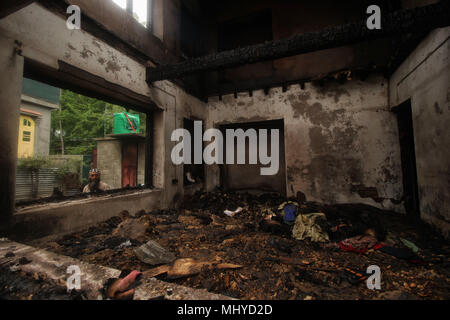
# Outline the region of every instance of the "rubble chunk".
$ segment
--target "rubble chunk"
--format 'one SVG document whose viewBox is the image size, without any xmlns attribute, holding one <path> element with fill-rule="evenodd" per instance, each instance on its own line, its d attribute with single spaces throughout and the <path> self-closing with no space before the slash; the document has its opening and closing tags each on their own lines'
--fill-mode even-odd
<svg viewBox="0 0 450 320">
<path fill-rule="evenodd" d="M 148 222 L 142 219 L 138 219 L 128 218 L 119 224 L 116 229 L 112 233 L 112 235 L 115 236 L 137 240 L 141 240 L 145 238 L 147 230 L 149 226 Z"/>
</svg>

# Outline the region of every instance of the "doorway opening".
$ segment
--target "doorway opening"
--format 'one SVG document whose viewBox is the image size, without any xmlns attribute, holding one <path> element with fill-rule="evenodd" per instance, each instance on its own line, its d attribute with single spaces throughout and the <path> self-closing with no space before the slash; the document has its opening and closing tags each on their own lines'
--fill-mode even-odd
<svg viewBox="0 0 450 320">
<path fill-rule="evenodd" d="M 413 122 L 412 115 L 411 100 L 409 100 L 394 108 L 393 109 L 397 116 L 401 154 L 401 158 L 403 178 L 404 202 L 405 209 L 409 217 L 416 219 L 420 219 L 420 207 L 418 189 L 418 185 L 414 136 Z"/>
<path fill-rule="evenodd" d="M 261 191 L 278 193 L 282 195 L 286 194 L 285 156 L 284 133 L 284 120 L 271 120 L 267 121 L 246 123 L 239 123 L 223 125 L 219 127 L 225 137 L 226 135 L 226 129 L 232 129 L 234 130 L 241 129 L 245 131 L 252 129 L 256 130 L 258 144 L 260 140 L 259 129 L 265 129 L 269 132 L 274 129 L 279 130 L 279 169 L 277 174 L 273 175 L 261 175 L 261 168 L 266 166 L 259 162 L 256 164 L 249 164 L 250 148 L 251 139 L 245 138 L 245 164 L 229 164 L 225 164 L 221 165 L 221 185 L 225 190 L 246 191 Z M 267 150 L 271 150 L 271 142 L 268 138 Z M 234 153 L 236 158 L 237 150 L 237 144 L 234 145 L 235 149 Z M 223 157 L 226 159 L 226 149 Z"/>
<path fill-rule="evenodd" d="M 184 186 L 192 185 L 201 184 L 205 181 L 205 164 L 184 164 L 183 170 L 184 182 Z M 190 134 L 193 138 L 195 134 L 194 131 L 194 122 L 197 121 L 202 121 L 202 120 L 183 118 L 183 126 Z M 194 155 L 195 150 L 194 149 L 194 144 L 191 144 L 191 155 Z M 204 147 L 202 144 L 202 151 Z M 205 128 L 203 127 L 202 132 Z"/>
</svg>

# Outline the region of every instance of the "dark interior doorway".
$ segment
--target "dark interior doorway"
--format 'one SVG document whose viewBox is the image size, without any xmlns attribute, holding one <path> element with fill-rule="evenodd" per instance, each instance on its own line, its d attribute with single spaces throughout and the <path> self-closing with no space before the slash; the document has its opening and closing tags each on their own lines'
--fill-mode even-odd
<svg viewBox="0 0 450 320">
<path fill-rule="evenodd" d="M 184 164 L 183 170 L 184 170 L 183 177 L 184 175 L 184 186 L 195 184 L 204 183 L 205 172 L 204 174 L 205 169 L 204 164 L 194 164 L 194 143 L 191 143 L 191 148 L 192 164 Z M 190 134 L 192 141 L 193 141 L 195 135 L 194 130 L 195 121 L 203 121 L 201 120 L 196 120 L 184 118 L 183 123 L 184 127 Z M 202 132 L 206 131 L 202 123 Z M 204 150 L 204 145 L 202 145 L 202 150 Z"/>
<path fill-rule="evenodd" d="M 409 100 L 394 108 L 393 109 L 397 116 L 401 153 L 401 157 L 403 177 L 404 201 L 404 205 L 407 213 L 411 218 L 416 219 L 420 218 L 420 208 L 418 190 L 418 185 L 416 163 L 416 159 L 414 139 L 413 123 L 412 114 L 411 101 Z"/>
<path fill-rule="evenodd" d="M 270 130 L 275 129 L 279 129 L 279 170 L 276 175 L 268 176 L 261 175 L 260 171 L 261 167 L 267 167 L 267 165 L 262 165 L 258 160 L 258 164 L 249 164 L 249 141 L 247 138 L 245 143 L 246 153 L 246 164 L 227 164 L 221 165 L 221 185 L 227 190 L 255 190 L 269 192 L 275 192 L 285 196 L 286 192 L 285 159 L 284 130 L 284 120 L 273 120 L 269 121 L 232 124 L 220 126 L 222 132 L 224 137 L 226 136 L 226 129 L 241 129 L 245 131 L 249 129 L 255 129 L 257 133 L 257 138 L 259 142 L 259 129 L 267 129 L 269 138 L 268 141 L 268 150 L 271 150 Z M 234 153 L 236 158 L 237 151 L 236 144 Z M 226 150 L 224 150 L 224 159 L 226 159 Z M 223 144 L 226 144 L 225 139 Z"/>
</svg>

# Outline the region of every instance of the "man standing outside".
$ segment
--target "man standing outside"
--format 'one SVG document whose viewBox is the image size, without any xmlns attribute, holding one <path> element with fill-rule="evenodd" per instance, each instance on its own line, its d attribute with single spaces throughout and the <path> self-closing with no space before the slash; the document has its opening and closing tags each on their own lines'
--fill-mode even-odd
<svg viewBox="0 0 450 320">
<path fill-rule="evenodd" d="M 100 170 L 96 169 L 91 169 L 89 173 L 89 184 L 84 187 L 83 192 L 83 193 L 87 193 L 100 192 L 110 190 L 110 186 L 107 184 L 100 181 L 101 175 Z"/>
</svg>

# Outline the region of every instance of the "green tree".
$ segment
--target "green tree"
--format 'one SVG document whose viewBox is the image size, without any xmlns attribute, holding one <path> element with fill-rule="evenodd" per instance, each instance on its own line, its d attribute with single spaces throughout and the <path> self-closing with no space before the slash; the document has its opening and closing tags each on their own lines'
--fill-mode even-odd
<svg viewBox="0 0 450 320">
<path fill-rule="evenodd" d="M 75 155 L 90 155 L 96 146 L 95 138 L 100 138 L 112 133 L 113 129 L 113 117 L 114 113 L 126 112 L 125 108 L 92 98 L 77 94 L 67 90 L 63 90 L 61 94 L 60 104 L 61 108 L 52 113 L 51 140 L 51 154 L 61 154 L 64 147 L 64 154 Z M 145 114 L 140 113 L 141 123 L 141 133 L 145 133 Z M 61 134 L 63 139 L 63 143 L 61 143 Z"/>
</svg>

